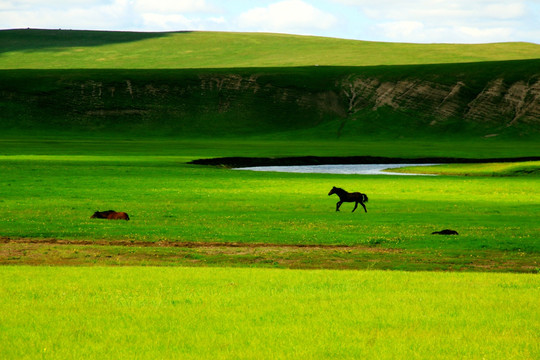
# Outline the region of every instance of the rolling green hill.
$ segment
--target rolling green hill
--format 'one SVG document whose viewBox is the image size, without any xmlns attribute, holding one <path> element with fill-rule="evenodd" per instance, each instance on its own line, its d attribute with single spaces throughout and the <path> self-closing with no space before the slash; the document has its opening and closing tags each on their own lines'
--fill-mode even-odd
<svg viewBox="0 0 540 360">
<path fill-rule="evenodd" d="M 287 67 L 310 66 L 362 66 L 430 64 L 540 59 L 540 45 L 528 43 L 504 43 L 471 45 L 459 44 L 410 44 L 373 42 L 306 36 L 256 33 L 195 32 L 148 33 L 51 30 L 0 30 L 0 69 L 70 69 L 74 68 L 97 69 L 168 69 L 207 68 Z"/>
<path fill-rule="evenodd" d="M 537 139 L 540 135 L 540 45 L 525 43 L 509 43 L 474 45 L 380 43 L 291 35 L 201 32 L 151 33 L 39 30 L 0 30 L 0 128 L 6 133 L 55 132 L 114 133 L 181 137 L 257 137 L 294 139 L 429 138 L 433 137 Z"/>
</svg>

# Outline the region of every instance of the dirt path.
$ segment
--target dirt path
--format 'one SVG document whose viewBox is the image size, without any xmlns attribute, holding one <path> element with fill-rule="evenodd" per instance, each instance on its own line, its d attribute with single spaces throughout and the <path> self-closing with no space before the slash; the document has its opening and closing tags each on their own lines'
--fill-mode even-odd
<svg viewBox="0 0 540 360">
<path fill-rule="evenodd" d="M 165 241 L 151 242 L 145 241 L 123 240 L 73 240 L 46 238 L 42 239 L 22 238 L 0 237 L 0 244 L 7 244 L 11 243 L 18 244 L 62 245 L 93 246 L 111 246 L 134 247 L 162 247 L 185 248 L 241 248 L 252 249 L 256 248 L 291 249 L 303 249 L 307 250 L 312 249 L 326 250 L 337 249 L 360 249 L 371 252 L 380 252 L 384 253 L 396 251 L 402 251 L 398 249 L 390 249 L 369 247 L 358 245 L 351 246 L 349 245 L 335 245 L 293 244 L 250 243 L 222 242 L 195 242 Z"/>
<path fill-rule="evenodd" d="M 477 251 L 418 249 L 413 250 L 360 246 L 328 245 L 300 245 L 186 242 L 163 241 L 155 242 L 120 240 L 92 240 L 38 239 L 0 237 L 0 265 L 90 266 L 197 266 L 308 269 L 375 270 L 432 271 L 539 272 L 540 266 L 536 254 L 487 250 Z"/>
</svg>

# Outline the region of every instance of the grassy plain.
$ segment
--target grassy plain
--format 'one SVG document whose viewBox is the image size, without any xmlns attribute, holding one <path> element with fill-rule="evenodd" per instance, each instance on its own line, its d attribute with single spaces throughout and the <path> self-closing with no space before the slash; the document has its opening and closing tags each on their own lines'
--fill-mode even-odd
<svg viewBox="0 0 540 360">
<path fill-rule="evenodd" d="M 458 358 L 487 359 L 537 359 L 540 355 L 538 337 L 540 320 L 537 302 L 540 292 L 540 283 L 537 275 L 457 273 L 350 271 L 303 271 L 251 269 L 166 268 L 142 267 L 116 268 L 0 267 L 0 316 L 0 358 L 5 359 L 100 359 L 104 358 L 127 359 L 187 359 L 354 359 L 365 358 L 388 359 L 454 359 Z"/>
<path fill-rule="evenodd" d="M 137 264 L 218 265 L 249 266 L 307 268 L 357 268 L 516 271 L 534 272 L 538 270 L 538 225 L 535 220 L 540 208 L 536 177 L 527 176 L 483 177 L 417 177 L 258 173 L 186 164 L 190 160 L 201 157 L 232 154 L 237 151 L 223 143 L 181 147 L 182 141 L 169 148 L 164 144 L 151 154 L 141 155 L 156 146 L 132 140 L 125 143 L 109 142 L 108 147 L 97 146 L 94 155 L 78 155 L 78 151 L 88 153 L 92 142 L 76 147 L 77 142 L 39 142 L 20 147 L 19 152 L 40 153 L 49 145 L 52 153 L 74 152 L 70 155 L 4 155 L 0 157 L 1 177 L 0 232 L 6 238 L 41 240 L 43 246 L 4 243 L 4 263 L 65 264 Z M 350 213 L 352 206 L 344 205 L 340 213 L 334 212 L 337 199 L 326 195 L 333 185 L 369 194 L 368 213 Z M 243 244 L 249 250 L 235 261 L 236 252 L 226 247 L 220 249 L 221 255 L 208 248 L 174 250 L 174 244 L 195 243 L 215 245 L 230 243 Z M 111 222 L 88 219 L 95 210 L 127 211 L 132 219 L 128 222 Z M 304 254 L 298 249 L 288 247 L 286 251 L 264 248 L 261 244 L 296 246 L 353 246 L 350 253 L 345 249 L 306 249 Z M 259 142 L 250 148 L 243 144 L 244 154 L 264 154 L 273 150 L 260 151 L 269 143 Z M 458 230 L 460 237 L 433 236 L 431 232 L 445 228 Z M 98 250 L 103 241 L 118 245 L 133 242 L 139 249 L 117 247 Z M 288 148 L 280 147 L 283 154 L 292 155 L 307 151 L 297 144 Z M 82 250 L 80 241 L 93 242 L 98 248 Z M 15 142 L 7 141 L 6 152 L 17 152 Z M 51 239 L 73 242 L 72 247 L 51 243 Z M 161 252 L 142 244 L 166 244 Z M 335 150 L 321 146 L 319 154 L 330 154 Z M 106 257 L 95 256 L 104 250 Z"/>
</svg>

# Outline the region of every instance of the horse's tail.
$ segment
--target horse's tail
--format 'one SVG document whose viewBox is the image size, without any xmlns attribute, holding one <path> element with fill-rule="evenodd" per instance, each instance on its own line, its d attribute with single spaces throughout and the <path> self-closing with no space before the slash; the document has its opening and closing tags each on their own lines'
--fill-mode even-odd
<svg viewBox="0 0 540 360">
<path fill-rule="evenodd" d="M 362 194 L 362 201 L 364 202 L 368 202 L 368 196 L 366 194 Z"/>
</svg>

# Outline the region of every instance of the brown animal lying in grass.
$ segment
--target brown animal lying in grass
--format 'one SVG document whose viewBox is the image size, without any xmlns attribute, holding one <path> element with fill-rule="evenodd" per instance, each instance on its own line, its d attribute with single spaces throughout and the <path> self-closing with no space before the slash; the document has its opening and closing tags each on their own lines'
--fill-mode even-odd
<svg viewBox="0 0 540 360">
<path fill-rule="evenodd" d="M 97 211 L 90 217 L 93 218 L 103 219 L 122 220 L 130 220 L 130 219 L 127 213 L 123 212 L 117 212 L 113 210 L 109 210 L 107 211 L 103 211 L 101 212 Z"/>
</svg>

